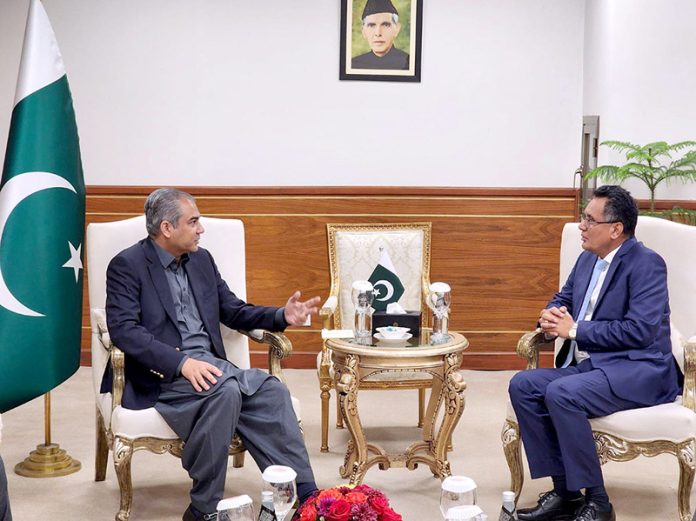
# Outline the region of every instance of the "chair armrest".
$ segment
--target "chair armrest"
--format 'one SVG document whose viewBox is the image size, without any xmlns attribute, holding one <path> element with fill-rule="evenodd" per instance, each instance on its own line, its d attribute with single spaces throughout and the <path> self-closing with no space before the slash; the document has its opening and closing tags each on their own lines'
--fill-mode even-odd
<svg viewBox="0 0 696 521">
<path fill-rule="evenodd" d="M 270 374 L 278 378 L 281 382 L 286 383 L 280 361 L 285 358 L 289 357 L 292 353 L 292 343 L 283 333 L 273 332 L 261 329 L 257 329 L 249 331 L 238 331 L 258 343 L 267 344 L 269 351 L 269 370 Z"/>
<path fill-rule="evenodd" d="M 696 411 L 696 337 L 692 337 L 683 343 L 684 353 L 684 374 L 683 395 L 682 404 L 694 411 Z"/>
<path fill-rule="evenodd" d="M 123 351 L 122 351 L 111 343 L 110 356 L 113 373 L 112 392 L 112 411 L 117 407 L 121 405 L 122 398 L 125 382 L 124 372 L 125 358 Z"/>
<path fill-rule="evenodd" d="M 319 314 L 323 321 L 323 327 L 329 329 L 331 328 L 331 319 L 335 313 L 337 308 L 338 303 L 338 299 L 337 295 L 331 294 L 320 308 Z"/>
<path fill-rule="evenodd" d="M 536 369 L 539 365 L 539 352 L 541 345 L 555 341 L 553 340 L 547 340 L 543 332 L 539 328 L 537 330 L 523 334 L 519 340 L 516 349 L 517 355 L 527 360 L 527 369 Z"/>
<path fill-rule="evenodd" d="M 105 316 L 99 315 L 96 321 L 96 325 L 98 332 L 99 342 L 102 346 L 109 354 L 109 363 L 111 364 L 113 376 L 112 385 L 112 411 L 121 404 L 125 381 L 124 371 L 125 361 L 124 353 L 112 343 L 110 337 L 105 321 Z"/>
</svg>

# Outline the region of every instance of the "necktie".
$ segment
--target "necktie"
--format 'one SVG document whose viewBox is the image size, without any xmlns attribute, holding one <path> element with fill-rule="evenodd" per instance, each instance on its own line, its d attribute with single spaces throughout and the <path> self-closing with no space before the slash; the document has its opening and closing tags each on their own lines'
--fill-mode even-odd
<svg viewBox="0 0 696 521">
<path fill-rule="evenodd" d="M 608 264 L 607 260 L 598 259 L 595 264 L 592 275 L 579 312 L 576 316 L 578 321 L 584 320 L 590 300 L 602 272 Z M 578 343 L 574 340 L 571 343 L 569 351 L 565 361 L 564 362 L 561 367 L 568 367 L 572 360 Z"/>
</svg>

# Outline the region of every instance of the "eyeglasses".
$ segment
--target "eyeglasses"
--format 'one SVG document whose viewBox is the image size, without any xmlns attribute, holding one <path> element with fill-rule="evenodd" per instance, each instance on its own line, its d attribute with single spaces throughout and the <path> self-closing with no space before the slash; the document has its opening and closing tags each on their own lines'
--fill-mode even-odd
<svg viewBox="0 0 696 521">
<path fill-rule="evenodd" d="M 585 224 L 588 229 L 592 228 L 597 225 L 604 224 L 613 224 L 621 221 L 612 220 L 610 221 L 596 221 L 593 217 L 589 216 L 585 213 L 582 213 L 580 217 L 580 221 Z"/>
</svg>

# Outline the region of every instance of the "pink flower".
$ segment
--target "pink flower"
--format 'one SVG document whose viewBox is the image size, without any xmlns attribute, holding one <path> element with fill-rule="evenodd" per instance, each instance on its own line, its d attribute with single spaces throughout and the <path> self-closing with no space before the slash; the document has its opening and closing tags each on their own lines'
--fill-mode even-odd
<svg viewBox="0 0 696 521">
<path fill-rule="evenodd" d="M 353 491 L 345 494 L 345 499 L 352 504 L 361 504 L 367 501 L 367 496 L 360 492 Z"/>
<path fill-rule="evenodd" d="M 382 495 L 375 495 L 370 498 L 369 502 L 372 507 L 376 512 L 381 514 L 386 510 L 390 510 L 389 503 L 387 499 Z"/>
<path fill-rule="evenodd" d="M 325 518 L 326 521 L 350 521 L 351 513 L 351 504 L 347 501 L 343 499 L 336 499 L 332 504 Z"/>
<path fill-rule="evenodd" d="M 299 521 L 316 521 L 317 517 L 317 512 L 313 504 L 309 504 L 305 503 L 300 512 Z"/>
</svg>

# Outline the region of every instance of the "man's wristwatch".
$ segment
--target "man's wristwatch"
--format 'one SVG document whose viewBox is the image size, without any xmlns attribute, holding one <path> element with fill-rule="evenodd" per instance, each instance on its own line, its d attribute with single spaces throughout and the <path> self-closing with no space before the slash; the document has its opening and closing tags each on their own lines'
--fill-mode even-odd
<svg viewBox="0 0 696 521">
<path fill-rule="evenodd" d="M 576 340 L 577 330 L 578 325 L 577 322 L 574 322 L 570 329 L 568 333 L 568 338 L 573 341 Z"/>
</svg>

